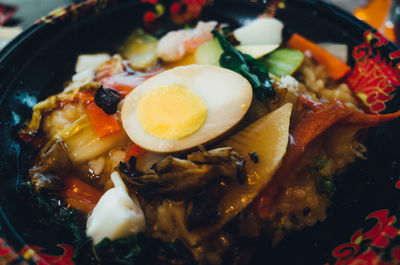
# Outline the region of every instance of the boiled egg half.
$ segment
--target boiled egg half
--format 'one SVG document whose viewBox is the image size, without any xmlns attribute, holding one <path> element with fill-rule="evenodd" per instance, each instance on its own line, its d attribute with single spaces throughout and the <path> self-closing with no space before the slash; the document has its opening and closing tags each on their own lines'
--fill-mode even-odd
<svg viewBox="0 0 400 265">
<path fill-rule="evenodd" d="M 218 138 L 231 129 L 244 117 L 250 106 L 253 96 L 251 84 L 242 76 L 227 69 L 209 65 L 189 65 L 174 68 L 161 73 L 147 80 L 128 94 L 124 102 L 121 113 L 123 126 L 127 134 L 133 142 L 143 148 L 154 152 L 163 153 L 179 152 L 190 149 L 200 144 L 205 144 Z"/>
</svg>

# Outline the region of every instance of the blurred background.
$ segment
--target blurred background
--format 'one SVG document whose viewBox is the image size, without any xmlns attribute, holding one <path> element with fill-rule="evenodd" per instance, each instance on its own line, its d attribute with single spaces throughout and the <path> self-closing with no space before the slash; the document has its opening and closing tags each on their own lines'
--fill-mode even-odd
<svg viewBox="0 0 400 265">
<path fill-rule="evenodd" d="M 27 27 L 41 17 L 45 15 L 51 11 L 61 6 L 67 5 L 73 3 L 79 2 L 80 1 L 62 0 L 0 0 L 0 3 L 3 4 L 15 6 L 19 9 L 17 11 L 15 14 L 6 25 L 17 25 L 25 28 Z"/>
<path fill-rule="evenodd" d="M 0 48 L 4 46 L 7 42 L 41 17 L 62 6 L 81 2 L 84 0 L 0 0 Z M 347 10 L 376 28 L 390 39 L 398 44 L 400 43 L 400 37 L 395 35 L 400 32 L 400 25 L 399 21 L 400 13 L 400 0 L 323 0 L 341 7 Z M 270 0 L 256 0 L 255 1 L 267 2 Z"/>
</svg>

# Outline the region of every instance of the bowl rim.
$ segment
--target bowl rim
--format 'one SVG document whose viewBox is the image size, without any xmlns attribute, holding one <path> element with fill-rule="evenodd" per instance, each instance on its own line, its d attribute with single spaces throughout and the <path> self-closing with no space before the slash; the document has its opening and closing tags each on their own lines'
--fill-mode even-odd
<svg viewBox="0 0 400 265">
<path fill-rule="evenodd" d="M 36 22 L 24 30 L 9 42 L 0 51 L 0 72 L 4 70 L 2 67 L 17 50 L 19 46 L 37 33 L 48 27 L 55 24 L 70 23 L 75 23 L 84 17 L 78 17 L 76 20 L 62 19 L 62 16 L 67 16 L 74 12 L 78 12 L 82 9 L 87 8 L 94 8 L 100 6 L 104 1 L 113 5 L 102 6 L 104 10 L 122 2 L 126 2 L 129 0 L 105 0 L 101 1 L 93 0 L 87 0 L 77 4 L 73 4 L 62 6 L 37 20 Z M 0 250 L 4 247 L 8 247 L 19 259 L 28 263 L 31 262 L 47 261 L 40 257 L 33 249 L 29 247 L 19 233 L 14 228 L 0 204 Z M 377 30 L 365 22 L 360 20 L 349 12 L 333 4 L 319 0 L 287 0 L 285 4 L 306 4 L 316 9 L 330 14 L 345 21 L 360 29 L 364 32 L 368 30 L 373 32 L 377 32 Z M 262 0 L 255 2 L 249 0 L 245 2 L 242 0 L 218 0 L 220 1 L 244 4 L 253 5 L 263 9 L 268 8 L 267 4 Z M 384 36 L 387 41 L 386 45 L 380 48 L 396 51 L 400 51 L 400 47 Z M 4 99 L 10 88 L 3 89 L 0 85 L 0 104 L 3 104 Z M 7 240 L 12 239 L 13 243 L 22 246 L 23 252 L 17 250 L 17 248 Z M 139 0 L 139 5 L 149 1 Z M 54 15 L 61 11 L 66 11 L 61 15 Z M 2 240 L 5 240 L 6 246 L 2 245 Z M 274 2 L 278 2 L 281 0 L 270 0 Z M 29 255 L 24 255 L 24 253 L 29 253 Z M 3 230 L 9 230 L 5 233 Z"/>
</svg>

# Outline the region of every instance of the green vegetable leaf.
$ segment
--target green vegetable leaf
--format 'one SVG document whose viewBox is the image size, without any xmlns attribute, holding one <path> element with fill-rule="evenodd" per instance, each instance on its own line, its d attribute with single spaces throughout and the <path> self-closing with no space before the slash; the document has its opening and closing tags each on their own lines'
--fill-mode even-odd
<svg viewBox="0 0 400 265">
<path fill-rule="evenodd" d="M 54 226 L 71 233 L 74 239 L 73 244 L 78 250 L 89 243 L 90 241 L 86 236 L 82 228 L 82 225 L 80 221 L 80 214 L 77 210 L 73 209 L 67 209 L 58 199 L 51 195 L 51 193 L 47 191 L 36 192 L 34 188 L 30 182 L 26 181 L 19 184 L 19 191 L 25 193 L 29 197 L 29 201 L 32 205 L 37 211 L 38 216 L 40 216 L 41 220 L 45 225 Z"/>
<path fill-rule="evenodd" d="M 276 76 L 280 77 L 293 74 L 301 65 L 304 59 L 303 53 L 297 50 L 290 49 L 286 48 L 282 48 L 277 50 L 276 50 L 263 59 L 270 72 Z"/>
<path fill-rule="evenodd" d="M 160 240 L 148 237 L 143 233 L 138 234 L 112 241 L 108 238 L 104 239 L 94 247 L 97 257 L 103 262 L 107 264 L 119 264 L 123 265 L 136 264 L 196 264 L 191 254 L 183 244 L 181 241 L 176 241 L 172 243 L 167 243 Z"/>
<path fill-rule="evenodd" d="M 244 77 L 249 81 L 253 88 L 254 93 L 258 100 L 262 101 L 269 97 L 275 97 L 275 91 L 273 87 L 270 79 L 268 75 L 268 70 L 264 63 L 246 54 L 243 54 L 232 46 L 215 28 L 212 32 L 213 34 L 218 40 L 224 52 L 221 56 L 219 61 L 221 66 L 236 72 L 240 74 Z"/>
</svg>

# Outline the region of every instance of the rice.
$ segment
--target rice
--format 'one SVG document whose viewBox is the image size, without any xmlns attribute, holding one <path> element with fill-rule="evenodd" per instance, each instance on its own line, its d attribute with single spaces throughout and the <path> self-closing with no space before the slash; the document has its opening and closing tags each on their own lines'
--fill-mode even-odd
<svg viewBox="0 0 400 265">
<path fill-rule="evenodd" d="M 318 65 L 309 58 L 306 57 L 299 71 L 298 77 L 299 81 L 303 82 L 307 89 L 315 94 L 318 99 L 329 100 L 337 99 L 341 101 L 341 102 L 345 102 L 347 106 L 354 109 L 358 109 L 358 103 L 353 95 L 352 91 L 346 83 L 337 82 L 333 80 L 330 80 L 327 74 L 323 65 Z"/>
</svg>

